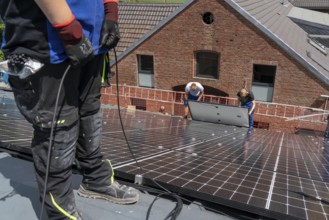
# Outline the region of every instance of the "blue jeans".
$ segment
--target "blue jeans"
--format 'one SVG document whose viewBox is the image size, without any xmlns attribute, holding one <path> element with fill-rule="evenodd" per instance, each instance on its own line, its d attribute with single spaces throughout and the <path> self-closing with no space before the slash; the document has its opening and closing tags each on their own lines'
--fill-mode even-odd
<svg viewBox="0 0 329 220">
<path fill-rule="evenodd" d="M 252 102 L 248 102 L 246 103 L 242 103 L 242 107 L 246 107 L 248 108 L 248 112 L 250 112 L 252 108 L 253 103 Z M 252 112 L 249 116 L 249 128 L 253 128 L 253 120 L 254 122 L 253 117 L 254 113 Z"/>
<path fill-rule="evenodd" d="M 3 74 L 3 82 L 6 84 L 8 84 L 8 74 L 4 73 Z"/>
<path fill-rule="evenodd" d="M 189 94 L 188 96 L 188 100 L 191 100 L 197 101 L 199 97 L 200 96 L 196 96 Z M 187 100 L 185 98 L 184 101 L 184 106 L 185 106 L 189 105 L 187 104 Z"/>
</svg>

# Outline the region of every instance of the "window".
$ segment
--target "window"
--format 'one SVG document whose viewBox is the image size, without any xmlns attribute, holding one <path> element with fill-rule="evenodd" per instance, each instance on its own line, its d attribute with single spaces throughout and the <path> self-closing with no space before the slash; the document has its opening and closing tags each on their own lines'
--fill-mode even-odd
<svg viewBox="0 0 329 220">
<path fill-rule="evenodd" d="M 149 87 L 153 88 L 154 86 L 154 69 L 153 56 L 147 55 L 139 55 L 137 56 L 138 60 L 138 72 L 139 86 L 144 87 Z"/>
<path fill-rule="evenodd" d="M 216 79 L 219 77 L 218 76 L 219 54 L 214 52 L 200 52 L 196 53 L 196 76 L 198 77 L 211 78 Z"/>
<path fill-rule="evenodd" d="M 253 70 L 253 79 L 252 90 L 255 96 L 255 99 L 259 101 L 272 102 L 275 78 L 276 70 L 276 66 L 266 65 L 254 65 Z"/>
<path fill-rule="evenodd" d="M 214 20 L 214 17 L 212 13 L 211 12 L 207 12 L 203 14 L 203 20 L 205 24 L 212 24 Z"/>
<path fill-rule="evenodd" d="M 145 99 L 131 98 L 131 101 L 132 105 L 136 106 L 136 109 L 142 110 L 146 110 L 146 101 Z"/>
</svg>

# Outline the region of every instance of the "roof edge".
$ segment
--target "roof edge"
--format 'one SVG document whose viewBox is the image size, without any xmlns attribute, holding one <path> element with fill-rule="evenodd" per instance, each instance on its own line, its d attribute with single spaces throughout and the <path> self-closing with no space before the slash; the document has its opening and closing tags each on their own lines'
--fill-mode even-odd
<svg viewBox="0 0 329 220">
<path fill-rule="evenodd" d="M 193 3 L 194 3 L 194 0 L 188 0 L 188 1 L 184 3 L 177 9 L 173 12 L 167 17 L 161 21 L 151 30 L 144 35 L 140 39 L 136 41 L 128 48 L 122 53 L 118 56 L 117 61 L 118 62 L 120 61 L 145 41 L 150 37 L 152 36 L 175 17 L 185 10 L 188 7 Z M 113 66 L 115 63 L 115 61 L 111 61 L 113 62 L 110 62 L 110 66 Z"/>
<path fill-rule="evenodd" d="M 257 27 L 262 32 L 276 43 L 286 52 L 301 64 L 307 69 L 315 75 L 323 82 L 328 86 L 329 86 L 329 78 L 327 77 L 322 73 L 316 67 L 311 64 L 303 57 L 291 47 L 278 37 L 271 31 L 262 24 L 256 19 L 252 16 L 244 9 L 238 5 L 235 1 L 236 0 L 225 0 L 225 2 L 231 6 L 231 7 L 237 11 L 246 19 Z"/>
</svg>

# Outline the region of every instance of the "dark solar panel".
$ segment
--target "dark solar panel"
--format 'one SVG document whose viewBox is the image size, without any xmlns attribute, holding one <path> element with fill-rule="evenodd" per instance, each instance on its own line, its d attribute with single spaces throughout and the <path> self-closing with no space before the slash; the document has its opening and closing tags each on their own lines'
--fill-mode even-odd
<svg viewBox="0 0 329 220">
<path fill-rule="evenodd" d="M 301 23 L 297 23 L 299 27 L 300 27 L 306 32 L 309 34 L 320 35 L 329 35 L 329 30 L 327 29 L 322 28 L 314 26 Z"/>
<path fill-rule="evenodd" d="M 258 215 L 281 219 L 329 219 L 329 205 L 325 202 L 329 200 L 329 154 L 322 138 L 312 135 L 299 135 L 259 130 L 248 134 L 248 129 L 224 125 L 184 120 L 180 118 L 142 112 L 121 111 L 127 137 L 132 150 L 146 173 L 137 168 L 129 151 L 122 132 L 117 110 L 108 108 L 102 108 L 103 120 L 102 151 L 106 158 L 110 159 L 115 166 L 117 176 L 134 181 L 135 174 L 143 174 L 146 185 L 152 183 L 146 180 L 151 176 L 173 191 L 181 194 L 250 212 Z M 13 103 L 3 102 L 0 106 L 0 147 L 14 151 L 19 151 L 25 154 L 29 154 L 32 131 L 31 127 L 19 114 Z M 324 199 L 321 203 L 318 199 Z"/>
<path fill-rule="evenodd" d="M 280 173 L 262 169 L 255 166 L 247 166 L 236 163 L 230 163 L 225 161 L 183 153 L 175 152 L 169 152 L 157 157 L 142 161 L 141 163 L 147 177 L 151 177 L 162 183 L 179 193 L 185 194 L 221 204 L 234 206 L 249 212 L 263 213 L 267 216 L 282 219 L 324 219 L 328 218 L 329 206 L 316 200 L 310 199 L 301 195 L 302 192 L 315 197 L 319 197 L 329 200 L 328 183 Z M 127 178 L 132 177 L 126 174 L 142 174 L 140 170 L 134 164 L 125 166 L 118 168 L 118 174 Z"/>
</svg>

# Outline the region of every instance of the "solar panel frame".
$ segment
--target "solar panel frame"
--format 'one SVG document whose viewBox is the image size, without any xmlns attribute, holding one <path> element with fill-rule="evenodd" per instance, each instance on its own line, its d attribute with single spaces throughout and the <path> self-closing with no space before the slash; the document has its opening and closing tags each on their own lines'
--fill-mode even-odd
<svg viewBox="0 0 329 220">
<path fill-rule="evenodd" d="M 249 120 L 248 109 L 244 107 L 231 106 L 227 105 L 210 103 L 199 102 L 190 100 L 188 102 L 188 107 L 193 120 L 208 122 L 239 126 L 244 127 L 249 127 Z"/>
</svg>

